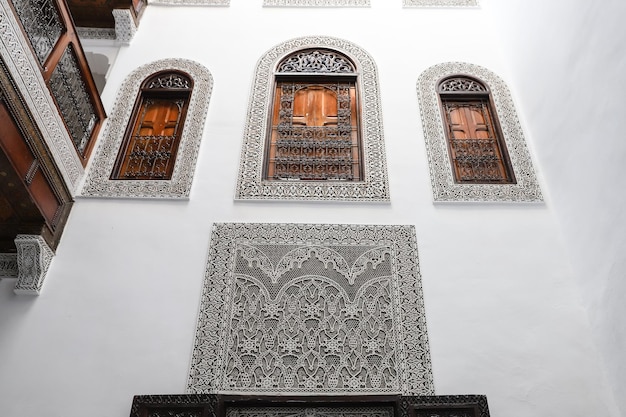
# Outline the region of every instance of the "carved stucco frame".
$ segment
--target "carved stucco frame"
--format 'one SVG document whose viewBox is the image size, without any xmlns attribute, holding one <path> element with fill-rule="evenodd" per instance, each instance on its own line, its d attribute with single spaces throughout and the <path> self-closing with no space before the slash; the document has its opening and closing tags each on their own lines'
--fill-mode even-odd
<svg viewBox="0 0 626 417">
<path fill-rule="evenodd" d="M 72 192 L 76 191 L 84 174 L 84 169 L 66 128 L 42 75 L 38 62 L 30 47 L 30 43 L 25 37 L 17 20 L 7 0 L 0 0 L 0 54 L 15 84 L 48 146 L 59 169 L 68 186 Z"/>
<path fill-rule="evenodd" d="M 478 0 L 403 0 L 403 6 L 406 7 L 474 7 L 478 6 Z"/>
<path fill-rule="evenodd" d="M 167 198 L 188 198 L 191 187 L 213 83 L 213 79 L 208 69 L 196 62 L 184 59 L 164 59 L 143 66 L 132 72 L 126 79 L 119 90 L 115 105 L 97 149 L 80 195 L 90 197 Z M 170 180 L 110 180 L 110 176 L 132 114 L 133 108 L 142 82 L 151 75 L 162 70 L 178 70 L 189 74 L 195 83 L 189 104 L 173 172 Z"/>
<path fill-rule="evenodd" d="M 338 7 L 370 7 L 370 0 L 263 0 L 263 6 L 266 7 Z"/>
<path fill-rule="evenodd" d="M 187 6 L 230 6 L 230 0 L 150 0 L 149 5 L 169 5 L 176 6 L 174 5 Z"/>
<path fill-rule="evenodd" d="M 478 202 L 482 201 L 523 202 L 542 202 L 543 198 L 530 155 L 525 140 L 523 131 L 509 90 L 504 81 L 488 69 L 474 64 L 458 62 L 449 62 L 432 66 L 423 72 L 418 79 L 417 88 L 433 190 L 433 197 L 436 202 Z M 440 109 L 437 85 L 442 78 L 457 74 L 475 77 L 485 83 L 491 92 L 496 111 L 517 183 L 513 184 L 461 184 L 454 181 L 446 137 Z"/>
<path fill-rule="evenodd" d="M 335 200 L 373 202 L 389 202 L 389 193 L 377 69 L 373 60 L 363 49 L 352 43 L 341 39 L 322 36 L 311 36 L 293 39 L 275 46 L 263 55 L 257 64 L 249 105 L 240 164 L 239 176 L 235 196 L 235 200 L 301 200 L 324 201 Z M 263 161 L 274 80 L 274 70 L 278 62 L 284 57 L 298 50 L 318 47 L 333 49 L 351 58 L 357 67 L 357 83 L 362 98 L 361 123 L 364 171 L 364 180 L 359 182 L 313 181 L 268 181 L 263 179 Z"/>
</svg>

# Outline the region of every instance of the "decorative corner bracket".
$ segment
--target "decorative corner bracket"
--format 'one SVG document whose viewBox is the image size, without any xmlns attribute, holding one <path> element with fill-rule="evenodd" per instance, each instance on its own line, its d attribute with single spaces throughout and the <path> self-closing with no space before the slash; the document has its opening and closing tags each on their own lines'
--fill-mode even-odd
<svg viewBox="0 0 626 417">
<path fill-rule="evenodd" d="M 32 295 L 39 295 L 47 272 L 54 254 L 41 236 L 37 235 L 18 235 L 15 240 L 17 251 L 17 281 L 14 290 L 15 294 Z"/>
<path fill-rule="evenodd" d="M 128 9 L 114 9 L 112 12 L 115 22 L 115 32 L 117 41 L 122 44 L 129 45 L 137 30 L 137 26 L 130 10 Z"/>
</svg>

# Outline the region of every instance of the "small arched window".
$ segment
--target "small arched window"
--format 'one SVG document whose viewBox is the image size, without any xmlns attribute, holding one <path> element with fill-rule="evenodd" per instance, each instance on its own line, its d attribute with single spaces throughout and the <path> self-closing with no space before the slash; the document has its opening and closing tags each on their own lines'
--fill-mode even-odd
<svg viewBox="0 0 626 417">
<path fill-rule="evenodd" d="M 117 158 L 110 179 L 119 180 L 167 180 L 171 179 L 185 119 L 193 86 L 193 82 L 190 76 L 182 72 L 176 71 L 163 71 L 155 74 L 146 79 L 142 84 Z"/>
<path fill-rule="evenodd" d="M 455 182 L 460 183 L 516 183 L 506 147 L 488 87 L 477 79 L 461 75 L 456 75 L 443 79 L 438 86 L 443 121 L 447 139 L 449 153 Z"/>
<path fill-rule="evenodd" d="M 270 127 L 266 149 L 264 176 L 266 180 L 316 180 L 361 181 L 363 177 L 361 142 L 359 130 L 357 80 L 355 64 L 347 57 L 330 49 L 317 48 L 296 51 L 280 61 L 275 72 L 275 85 Z"/>
</svg>

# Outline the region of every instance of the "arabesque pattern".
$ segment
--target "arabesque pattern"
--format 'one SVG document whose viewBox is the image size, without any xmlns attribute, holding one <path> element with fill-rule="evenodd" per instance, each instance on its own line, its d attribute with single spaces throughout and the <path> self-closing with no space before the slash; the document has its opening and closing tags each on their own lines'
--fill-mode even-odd
<svg viewBox="0 0 626 417">
<path fill-rule="evenodd" d="M 190 393 L 234 392 L 293 393 L 377 393 L 432 394 L 433 386 L 414 231 L 413 226 L 380 226 L 277 224 L 216 224 L 213 231 L 188 387 Z"/>
</svg>

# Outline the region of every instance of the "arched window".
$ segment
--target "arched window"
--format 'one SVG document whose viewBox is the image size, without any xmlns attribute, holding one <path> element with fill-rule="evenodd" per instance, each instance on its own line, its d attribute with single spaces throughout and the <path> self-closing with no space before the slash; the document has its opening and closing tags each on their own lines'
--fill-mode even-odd
<svg viewBox="0 0 626 417">
<path fill-rule="evenodd" d="M 389 193 L 382 126 L 382 119 L 377 71 L 374 61 L 367 52 L 351 42 L 331 37 L 315 36 L 292 39 L 274 47 L 262 56 L 257 65 L 249 106 L 235 199 L 242 200 L 389 201 Z"/>
<path fill-rule="evenodd" d="M 271 128 L 268 138 L 265 167 L 265 180 L 327 180 L 358 181 L 362 179 L 360 142 L 358 125 L 356 71 L 353 63 L 346 57 L 334 51 L 325 49 L 309 49 L 289 55 L 279 63 L 276 73 Z"/>
<path fill-rule="evenodd" d="M 160 60 L 141 66 L 128 75 L 120 87 L 115 105 L 98 145 L 96 153 L 81 192 L 81 196 L 106 197 L 155 198 L 188 198 L 190 191 L 213 84 L 212 76 L 207 68 L 196 62 L 179 58 Z"/>
<path fill-rule="evenodd" d="M 479 80 L 466 76 L 447 77 L 439 83 L 438 90 L 441 106 L 442 114 L 455 181 L 459 183 L 515 183 L 515 178 L 509 160 L 506 146 L 502 139 L 501 131 L 488 88 Z"/>
<path fill-rule="evenodd" d="M 429 165 L 434 201 L 441 202 L 499 201 L 536 202 L 544 200 L 542 195 L 525 139 L 510 92 L 504 81 L 488 69 L 474 64 L 461 62 L 446 62 L 429 67 L 418 77 L 417 88 Z"/>
<path fill-rule="evenodd" d="M 110 179 L 131 179 L 146 180 L 167 179 L 171 178 L 193 84 L 189 76 L 180 72 L 162 72 L 152 76 L 144 81 L 135 105 L 131 122 L 127 128 L 124 140 L 113 171 Z"/>
</svg>

